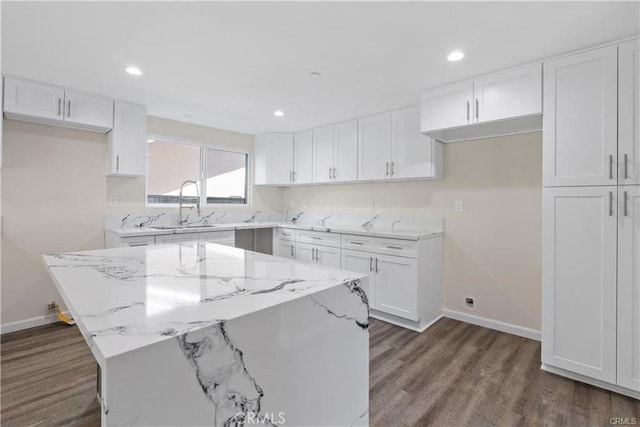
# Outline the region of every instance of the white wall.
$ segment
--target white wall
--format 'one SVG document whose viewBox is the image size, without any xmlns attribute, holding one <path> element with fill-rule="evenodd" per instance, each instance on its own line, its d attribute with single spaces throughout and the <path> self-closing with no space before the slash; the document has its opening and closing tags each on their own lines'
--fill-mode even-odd
<svg viewBox="0 0 640 427">
<path fill-rule="evenodd" d="M 445 179 L 437 181 L 426 181 L 297 187 L 284 190 L 283 209 L 300 208 L 306 199 L 308 210 L 368 212 L 369 201 L 374 200 L 377 213 L 417 215 L 431 213 L 443 216 L 445 220 L 444 259 L 444 307 L 486 318 L 536 330 L 540 330 L 541 292 L 541 251 L 542 143 L 541 132 L 521 135 L 449 144 L 445 144 Z M 463 305 L 465 295 L 475 296 L 476 311 L 467 311 Z M 463 200 L 464 213 L 454 213 L 454 200 Z"/>
<path fill-rule="evenodd" d="M 145 208 L 145 183 L 143 178 L 118 178 L 105 176 L 106 136 L 89 132 L 4 120 L 3 161 L 1 181 L 2 231 L 1 247 L 2 255 L 0 276 L 1 322 L 3 328 L 8 324 L 36 318 L 30 325 L 40 322 L 47 313 L 46 304 L 53 300 L 62 302 L 42 263 L 41 254 L 104 248 L 104 216 L 111 213 L 153 211 L 158 209 Z M 148 132 L 174 137 L 247 149 L 251 154 L 253 149 L 253 136 L 150 117 L 148 121 Z M 253 192 L 253 209 L 280 210 L 282 203 L 282 190 L 275 188 L 260 188 Z M 108 195 L 118 195 L 120 203 L 118 208 L 107 208 Z"/>
</svg>

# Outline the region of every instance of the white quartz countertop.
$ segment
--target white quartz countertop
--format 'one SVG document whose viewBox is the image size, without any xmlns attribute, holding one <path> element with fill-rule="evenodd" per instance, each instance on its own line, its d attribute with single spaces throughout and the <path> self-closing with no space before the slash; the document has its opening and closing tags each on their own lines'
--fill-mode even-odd
<svg viewBox="0 0 640 427">
<path fill-rule="evenodd" d="M 351 292 L 358 293 L 366 302 L 366 297 L 356 281 L 366 275 L 281 258 L 210 243 L 195 242 L 77 252 L 42 256 L 58 290 L 98 361 L 102 360 L 198 329 L 281 304 L 337 286 L 348 286 Z"/>
<path fill-rule="evenodd" d="M 118 228 L 106 228 L 107 231 L 117 234 L 122 237 L 140 236 L 147 235 L 160 235 L 184 233 L 193 233 L 213 231 L 220 231 L 242 229 L 275 228 L 284 228 L 300 230 L 329 232 L 333 233 L 358 235 L 409 240 L 419 240 L 442 235 L 442 232 L 435 232 L 424 229 L 404 229 L 392 231 L 391 229 L 375 229 L 368 231 L 361 227 L 342 225 L 329 228 L 307 224 L 295 224 L 288 222 L 253 222 L 249 223 L 228 223 L 216 224 L 211 226 L 193 227 L 177 229 L 162 229 L 150 227 L 136 228 L 138 227 Z"/>
</svg>

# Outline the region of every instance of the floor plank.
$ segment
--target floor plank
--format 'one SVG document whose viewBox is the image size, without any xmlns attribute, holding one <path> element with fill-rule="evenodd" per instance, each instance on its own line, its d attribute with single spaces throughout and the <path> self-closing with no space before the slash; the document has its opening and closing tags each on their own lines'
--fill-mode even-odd
<svg viewBox="0 0 640 427">
<path fill-rule="evenodd" d="M 422 334 L 372 319 L 370 330 L 370 425 L 383 427 L 430 426 L 609 426 L 611 417 L 640 419 L 640 401 L 544 372 L 540 370 L 540 343 L 527 339 L 448 319 L 442 319 Z M 0 352 L 1 426 L 100 426 L 99 406 L 95 398 L 95 363 L 87 346 L 76 328 L 60 324 L 54 324 L 2 336 Z"/>
</svg>

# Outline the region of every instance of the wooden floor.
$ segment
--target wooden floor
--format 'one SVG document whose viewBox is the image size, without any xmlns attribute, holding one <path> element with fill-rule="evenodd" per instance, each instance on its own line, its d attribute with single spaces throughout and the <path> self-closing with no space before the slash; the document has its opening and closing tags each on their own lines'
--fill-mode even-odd
<svg viewBox="0 0 640 427">
<path fill-rule="evenodd" d="M 420 334 L 378 321 L 372 320 L 370 332 L 370 426 L 398 426 L 610 426 L 610 417 L 635 418 L 640 426 L 640 402 L 623 396 L 540 371 L 540 343 L 530 340 L 448 319 L 442 319 L 424 333 Z M 1 377 L 1 426 L 100 426 L 99 407 L 95 398 L 96 364 L 76 327 L 54 324 L 2 336 L 0 355 Z"/>
</svg>

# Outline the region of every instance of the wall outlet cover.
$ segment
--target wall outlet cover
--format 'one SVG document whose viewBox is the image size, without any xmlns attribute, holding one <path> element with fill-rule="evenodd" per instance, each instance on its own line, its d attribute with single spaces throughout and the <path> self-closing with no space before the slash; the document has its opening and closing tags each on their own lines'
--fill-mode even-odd
<svg viewBox="0 0 640 427">
<path fill-rule="evenodd" d="M 462 213 L 464 208 L 463 201 L 461 200 L 456 200 L 454 204 L 454 211 L 457 213 Z"/>
<path fill-rule="evenodd" d="M 108 207 L 113 208 L 118 207 L 118 196 L 109 196 L 108 201 Z"/>
</svg>

